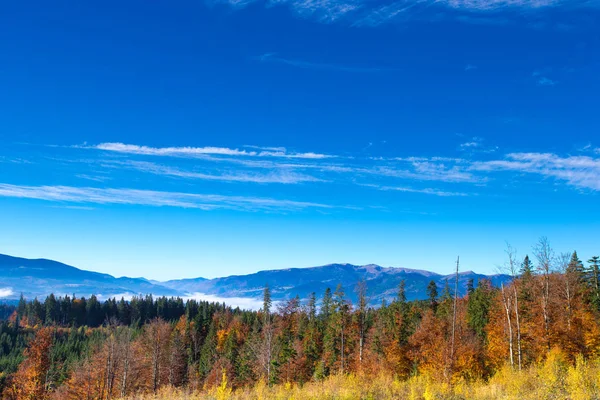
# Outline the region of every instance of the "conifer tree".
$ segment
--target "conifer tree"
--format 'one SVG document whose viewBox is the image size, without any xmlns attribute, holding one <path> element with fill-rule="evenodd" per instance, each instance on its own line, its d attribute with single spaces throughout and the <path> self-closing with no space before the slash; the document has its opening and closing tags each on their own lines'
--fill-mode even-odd
<svg viewBox="0 0 600 400">
<path fill-rule="evenodd" d="M 593 256 L 588 260 L 589 266 L 587 270 L 587 275 L 588 285 L 591 290 L 591 303 L 594 307 L 596 311 L 600 311 L 600 256 Z"/>
<path fill-rule="evenodd" d="M 427 293 L 429 305 L 431 309 L 435 312 L 437 308 L 437 304 L 438 292 L 437 285 L 435 281 L 431 280 L 428 285 L 427 288 Z"/>
</svg>

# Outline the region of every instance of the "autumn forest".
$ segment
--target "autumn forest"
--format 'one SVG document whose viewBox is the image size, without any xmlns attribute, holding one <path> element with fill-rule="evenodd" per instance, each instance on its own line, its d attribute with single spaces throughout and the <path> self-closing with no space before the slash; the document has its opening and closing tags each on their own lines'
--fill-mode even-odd
<svg viewBox="0 0 600 400">
<path fill-rule="evenodd" d="M 440 287 L 431 282 L 424 300 L 406 301 L 404 280 L 400 283 L 394 300 L 370 307 L 368 282 L 359 282 L 354 288 L 335 286 L 304 301 L 294 297 L 286 302 L 272 303 L 268 284 L 264 289 L 263 307 L 257 311 L 235 309 L 221 303 L 148 296 L 102 301 L 95 297 L 83 298 L 50 295 L 43 301 L 22 298 L 16 306 L 2 305 L 3 321 L 0 325 L 0 387 L 4 399 L 252 399 L 271 398 L 375 399 L 398 398 L 425 399 L 568 398 L 577 399 L 600 398 L 600 257 L 589 255 L 581 259 L 577 252 L 555 253 L 546 238 L 541 238 L 527 255 L 520 256 L 508 245 L 503 272 L 513 277 L 510 283 L 495 288 L 487 280 L 469 281 L 465 297 L 455 296 L 458 279 Z M 359 299 L 354 305 L 348 300 L 347 291 L 353 291 Z"/>
</svg>

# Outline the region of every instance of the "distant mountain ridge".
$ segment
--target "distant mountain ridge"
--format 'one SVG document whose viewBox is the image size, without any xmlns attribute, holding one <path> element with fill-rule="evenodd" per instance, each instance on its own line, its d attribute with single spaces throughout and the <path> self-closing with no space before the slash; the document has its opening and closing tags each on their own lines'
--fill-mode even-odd
<svg viewBox="0 0 600 400">
<path fill-rule="evenodd" d="M 87 296 L 95 294 L 102 298 L 117 296 L 129 296 L 142 293 L 151 293 L 159 295 L 173 296 L 180 295 L 177 291 L 158 285 L 153 284 L 144 278 L 130 278 L 126 277 L 116 278 L 108 274 L 83 270 L 56 261 L 45 259 L 29 259 L 9 256 L 0 254 L 0 289 L 4 289 L 5 298 L 18 298 L 22 292 L 27 298 L 44 297 L 51 293 L 66 295 L 76 294 L 82 296 Z"/>
<path fill-rule="evenodd" d="M 429 271 L 403 268 L 383 267 L 372 264 L 361 266 L 350 264 L 330 264 L 324 266 L 304 268 L 293 268 L 261 271 L 246 275 L 239 275 L 210 279 L 193 279 L 171 280 L 161 284 L 167 287 L 186 291 L 190 293 L 208 293 L 225 297 L 241 297 L 260 298 L 265 284 L 270 284 L 273 300 L 283 300 L 298 296 L 303 299 L 308 297 L 313 292 L 320 296 L 329 286 L 333 291 L 339 283 L 344 287 L 347 296 L 352 300 L 356 300 L 355 288 L 358 282 L 365 281 L 371 304 L 379 304 L 384 300 L 390 301 L 396 297 L 400 281 L 405 280 L 407 299 L 412 300 L 426 298 L 426 287 L 433 279 L 441 290 L 447 280 L 453 283 L 454 274 L 444 275 Z M 477 274 L 471 271 L 459 272 L 459 293 L 462 295 L 466 293 L 467 280 L 473 279 L 475 283 L 482 279 L 489 279 L 495 286 L 510 279 L 509 275 L 489 275 Z"/>
<path fill-rule="evenodd" d="M 44 259 L 29 259 L 0 255 L 0 291 L 6 299 L 18 298 L 22 292 L 28 298 L 36 297 L 43 298 L 52 292 L 58 295 L 73 294 L 80 296 L 97 295 L 102 298 L 151 294 L 159 296 L 187 296 L 201 297 L 207 295 L 227 302 L 228 298 L 260 299 L 265 285 L 270 285 L 273 301 L 281 301 L 298 296 L 305 300 L 313 291 L 320 297 L 328 287 L 334 290 L 339 283 L 343 286 L 348 297 L 352 300 L 356 300 L 355 288 L 358 282 L 363 281 L 367 284 L 370 303 L 374 305 L 380 304 L 383 300 L 390 301 L 396 297 L 399 284 L 404 279 L 406 286 L 406 295 L 409 300 L 426 298 L 426 288 L 431 280 L 435 281 L 441 291 L 447 280 L 453 283 L 454 275 L 444 275 L 425 270 L 387 267 L 376 265 L 331 264 L 317 267 L 267 270 L 245 275 L 236 275 L 211 279 L 200 278 L 171 280 L 165 282 L 153 281 L 142 278 L 116 278 L 110 275 L 83 270 L 55 261 Z M 488 279 L 496 286 L 509 280 L 510 276 L 499 274 L 490 276 L 463 270 L 459 275 L 459 294 L 465 294 L 468 280 L 473 279 L 475 283 L 482 279 Z"/>
</svg>

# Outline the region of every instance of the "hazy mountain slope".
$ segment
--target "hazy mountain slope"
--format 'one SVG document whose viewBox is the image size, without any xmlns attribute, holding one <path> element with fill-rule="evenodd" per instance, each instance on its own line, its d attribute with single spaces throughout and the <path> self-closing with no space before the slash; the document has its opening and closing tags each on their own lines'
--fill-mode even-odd
<svg viewBox="0 0 600 400">
<path fill-rule="evenodd" d="M 266 283 L 271 287 L 273 299 L 278 300 L 288 299 L 297 295 L 304 299 L 308 297 L 313 291 L 320 295 L 329 287 L 333 290 L 341 283 L 350 299 L 355 300 L 354 288 L 359 281 L 364 280 L 367 284 L 369 297 L 372 304 L 379 304 L 383 299 L 392 300 L 397 294 L 397 288 L 403 279 L 406 284 L 406 293 L 409 300 L 416 299 L 424 299 L 426 295 L 426 288 L 430 281 L 434 280 L 440 288 L 440 294 L 447 278 L 452 288 L 454 283 L 454 275 L 446 276 L 427 271 L 398 268 L 386 268 L 375 265 L 358 266 L 349 264 L 333 264 L 324 266 L 309 268 L 298 268 L 262 271 L 252 274 L 211 279 L 212 280 L 200 279 L 174 280 L 162 283 L 167 287 L 193 293 L 213 294 L 224 297 L 246 297 L 259 298 Z M 476 282 L 484 278 L 490 279 L 495 286 L 510 279 L 505 275 L 486 276 L 468 271 L 459 274 L 459 293 L 466 293 L 467 280 L 472 279 Z"/>
<path fill-rule="evenodd" d="M 328 287 L 335 291 L 337 284 L 342 285 L 350 300 L 356 301 L 355 287 L 359 281 L 366 281 L 370 302 L 374 305 L 380 304 L 383 299 L 390 301 L 396 297 L 400 282 L 404 280 L 406 284 L 406 293 L 409 300 L 426 298 L 426 287 L 432 279 L 436 282 L 441 293 L 447 279 L 452 288 L 455 280 L 453 275 L 446 276 L 428 271 L 399 268 L 386 268 L 375 265 L 358 266 L 350 264 L 333 264 L 309 268 L 297 268 L 261 271 L 251 274 L 209 279 L 202 278 L 175 280 L 164 282 L 150 281 L 143 278 L 116 278 L 111 275 L 82 270 L 59 262 L 43 259 L 29 259 L 0 255 L 0 295 L 6 299 L 16 298 L 22 293 L 27 297 L 44 297 L 50 293 L 84 296 L 95 294 L 103 298 L 115 296 L 130 296 L 136 294 L 147 294 L 171 296 L 194 296 L 209 295 L 227 302 L 227 298 L 243 298 L 260 299 L 265 285 L 270 285 L 273 301 L 279 301 L 298 296 L 305 300 L 313 291 L 320 297 Z M 510 279 L 505 275 L 486 276 L 467 271 L 459 274 L 459 290 L 462 295 L 466 292 L 466 283 L 470 278 L 476 282 L 485 278 L 490 279 L 495 286 Z"/>
<path fill-rule="evenodd" d="M 83 270 L 55 261 L 44 259 L 29 259 L 0 255 L 0 289 L 3 290 L 4 298 L 17 298 L 22 292 L 27 298 L 38 297 L 46 297 L 49 293 L 62 294 L 75 294 L 79 296 L 99 295 L 103 297 L 151 293 L 159 295 L 179 295 L 178 291 L 154 284 L 142 278 L 116 278 L 110 275 Z"/>
</svg>

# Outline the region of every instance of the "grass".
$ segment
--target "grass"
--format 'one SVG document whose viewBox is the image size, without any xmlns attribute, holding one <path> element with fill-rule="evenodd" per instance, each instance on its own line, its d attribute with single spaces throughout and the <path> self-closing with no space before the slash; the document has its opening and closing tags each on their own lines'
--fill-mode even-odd
<svg viewBox="0 0 600 400">
<path fill-rule="evenodd" d="M 392 399 L 423 400 L 446 399 L 450 400 L 469 399 L 478 400 L 507 399 L 539 400 L 566 399 L 577 400 L 600 399 L 600 361 L 585 361 L 580 357 L 574 366 L 569 366 L 559 354 L 551 354 L 543 364 L 521 371 L 515 371 L 507 365 L 487 382 L 456 382 L 451 386 L 424 376 L 418 376 L 402 381 L 385 374 L 373 376 L 342 375 L 332 376 L 323 381 L 310 383 L 300 386 L 293 384 L 283 384 L 270 387 L 261 381 L 253 387 L 240 389 L 233 391 L 227 385 L 226 379 L 222 381 L 220 386 L 194 393 L 181 389 L 165 387 L 155 394 L 143 394 L 130 397 L 125 400 L 260 400 L 264 399 L 283 400 L 300 400 L 317 399 L 321 400 Z"/>
</svg>

